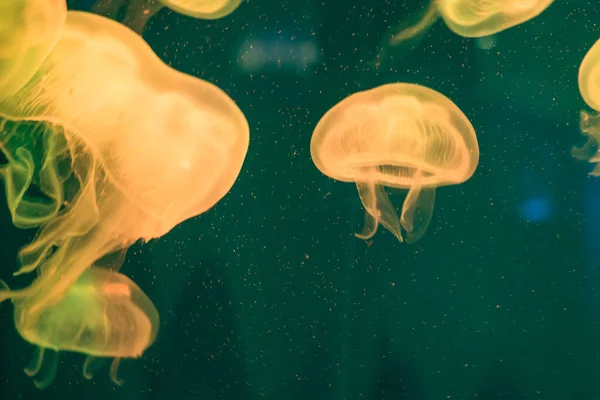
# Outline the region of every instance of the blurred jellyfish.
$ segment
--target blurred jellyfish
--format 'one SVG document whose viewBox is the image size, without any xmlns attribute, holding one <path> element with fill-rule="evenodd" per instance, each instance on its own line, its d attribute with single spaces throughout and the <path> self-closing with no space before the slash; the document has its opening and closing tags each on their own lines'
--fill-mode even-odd
<svg viewBox="0 0 600 400">
<path fill-rule="evenodd" d="M 439 12 L 447 26 L 454 32 L 463 37 L 477 38 L 495 34 L 535 18 L 550 6 L 554 0 L 437 0 Z"/>
<path fill-rule="evenodd" d="M 360 198 L 365 209 L 365 225 L 362 233 L 356 235 L 360 238 L 369 239 L 374 235 L 380 223 L 397 237 L 399 241 L 415 242 L 425 233 L 432 216 L 436 187 L 463 183 L 471 177 L 478 163 L 479 151 L 475 132 L 469 120 L 455 104 L 443 95 L 433 90 L 419 85 L 399 83 L 385 85 L 349 96 L 329 110 L 318 123 L 311 140 L 311 155 L 316 166 L 324 174 L 339 181 L 356 183 Z M 408 190 L 400 218 L 387 196 L 385 187 Z"/>
<path fill-rule="evenodd" d="M 598 151 L 598 145 L 600 138 L 600 117 L 598 113 L 600 109 L 600 41 L 599 39 L 590 49 L 584 57 L 579 69 L 578 78 L 578 84 L 580 92 L 586 104 L 596 112 L 590 112 L 584 109 L 580 113 L 580 130 L 587 138 L 587 142 L 581 147 L 574 147 L 572 153 L 575 158 L 597 164 L 594 169 L 589 175 L 600 176 L 600 154 Z"/>
<path fill-rule="evenodd" d="M 19 252 L 20 269 L 16 274 L 37 271 L 38 276 L 28 288 L 0 291 L 0 301 L 11 298 L 16 304 L 23 302 L 28 310 L 46 310 L 55 308 L 88 268 L 107 256 L 124 252 L 134 241 L 158 238 L 183 221 L 201 214 L 218 202 L 231 188 L 238 176 L 248 148 L 249 130 L 245 117 L 232 100 L 216 86 L 172 69 L 160 61 L 143 39 L 121 24 L 96 15 L 80 12 L 68 12 L 66 25 L 58 43 L 32 79 L 16 94 L 0 103 L 0 148 L 9 162 L 0 167 L 13 220 L 25 227 L 40 226 L 37 237 Z M 48 199 L 29 198 L 25 195 L 29 186 L 36 186 Z M 27 313 L 24 318 L 34 314 L 33 320 L 20 325 L 35 324 L 35 314 Z M 115 271 L 121 266 L 121 260 L 110 266 Z"/>
<path fill-rule="evenodd" d="M 387 36 L 375 61 L 375 65 L 378 66 L 389 50 L 400 45 L 411 44 L 416 47 L 436 21 L 441 17 L 450 30 L 461 36 L 469 38 L 481 38 L 493 35 L 532 19 L 540 14 L 551 5 L 554 0 L 431 0 L 429 5 L 416 21 L 408 24 L 404 21 Z"/>
<path fill-rule="evenodd" d="M 181 14 L 200 19 L 212 20 L 221 18 L 230 14 L 241 4 L 242 0 L 97 0 L 92 10 L 96 13 L 116 20 L 120 14 L 124 11 L 124 16 L 122 22 L 141 35 L 144 28 L 151 17 L 164 7 L 166 7 Z"/>
<path fill-rule="evenodd" d="M 158 332 L 159 322 L 158 312 L 148 297 L 131 279 L 120 273 L 105 268 L 89 267 L 73 285 L 69 287 L 57 301 L 50 303 L 37 301 L 35 296 L 15 300 L 15 324 L 20 335 L 29 342 L 39 346 L 30 366 L 25 369 L 26 373 L 33 378 L 36 386 L 41 389 L 46 388 L 53 380 L 57 370 L 58 352 L 63 351 L 77 352 L 87 355 L 83 372 L 86 378 L 91 379 L 92 375 L 89 367 L 95 357 L 114 358 L 110 371 L 113 382 L 121 384 L 117 376 L 118 365 L 121 358 L 139 358 L 154 341 Z M 45 376 L 41 372 L 46 354 L 49 367 Z M 47 291 L 52 291 L 53 287 L 47 287 Z"/>
<path fill-rule="evenodd" d="M 67 8 L 65 0 L 21 0 L 17 1 L 0 1 L 0 101 L 12 95 L 22 88 L 35 73 L 56 43 L 66 18 Z"/>
</svg>

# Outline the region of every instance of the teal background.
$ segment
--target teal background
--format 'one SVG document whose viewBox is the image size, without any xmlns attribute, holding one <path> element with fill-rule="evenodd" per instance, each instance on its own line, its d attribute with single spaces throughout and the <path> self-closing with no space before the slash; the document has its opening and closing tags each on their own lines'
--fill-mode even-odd
<svg viewBox="0 0 600 400">
<path fill-rule="evenodd" d="M 144 37 L 160 57 L 173 68 L 215 83 L 229 94 L 245 114 L 251 129 L 251 143 L 243 169 L 231 192 L 208 213 L 180 225 L 162 239 L 132 246 L 123 269 L 153 300 L 162 318 L 157 342 L 138 360 L 123 360 L 119 373 L 126 385 L 114 387 L 108 376 L 108 362 L 89 382 L 82 377 L 83 355 L 62 353 L 55 383 L 41 393 L 23 372 L 34 350 L 15 333 L 10 302 L 0 304 L 0 399 L 267 399 L 272 400 L 429 399 L 597 399 L 600 380 L 600 261 L 600 179 L 586 176 L 593 166 L 571 158 L 571 147 L 585 142 L 578 129 L 579 110 L 585 108 L 577 87 L 577 69 L 588 49 L 600 38 L 600 5 L 590 1 L 557 1 L 536 19 L 496 35 L 493 49 L 480 50 L 481 41 L 457 37 L 441 21 L 411 50 L 406 46 L 385 50 L 385 59 L 378 71 L 370 64 L 392 28 L 419 10 L 425 2 L 381 0 L 250 0 L 228 17 L 215 21 L 194 20 L 164 9 L 150 22 Z M 416 245 L 401 244 L 382 228 L 369 244 L 352 236 L 363 224 L 363 211 L 354 185 L 330 180 L 313 166 L 308 145 L 317 120 L 331 107 L 350 94 L 390 82 L 411 82 L 428 86 L 451 98 L 466 114 L 477 131 L 481 154 L 478 170 L 468 183 L 438 189 L 433 219 L 426 235 Z M 25 281 L 10 277 L 16 266 L 16 253 L 35 233 L 15 229 L 4 206 L 0 214 L 0 277 L 15 285 Z M 250 72 L 243 66 L 248 53 L 241 50 L 248 39 L 264 43 L 266 67 Z M 299 43 L 313 43 L 318 53 L 308 56 L 297 49 Z M 69 1 L 71 9 L 87 9 L 90 1 Z M 404 194 L 395 192 L 391 198 L 400 208 Z"/>
</svg>

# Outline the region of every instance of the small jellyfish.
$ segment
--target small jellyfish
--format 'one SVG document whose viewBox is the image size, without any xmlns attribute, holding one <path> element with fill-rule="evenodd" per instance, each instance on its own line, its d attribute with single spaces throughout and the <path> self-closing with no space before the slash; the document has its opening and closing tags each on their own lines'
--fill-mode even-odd
<svg viewBox="0 0 600 400">
<path fill-rule="evenodd" d="M 478 162 L 479 152 L 475 131 L 467 118 L 453 102 L 434 90 L 416 84 L 398 83 L 384 85 L 373 89 L 353 94 L 336 105 L 323 116 L 314 131 L 311 142 L 311 156 L 317 168 L 324 174 L 336 180 L 356 183 L 360 198 L 365 209 L 365 224 L 363 232 L 355 236 L 364 239 L 372 238 L 380 223 L 396 236 L 400 242 L 414 243 L 424 234 L 430 221 L 433 209 L 436 187 L 462 183 L 469 179 L 475 171 Z M 385 187 L 408 190 L 399 218 L 385 191 Z"/>
<path fill-rule="evenodd" d="M 600 154 L 598 151 L 598 146 L 600 139 L 600 105 L 600 40 L 598 40 L 590 49 L 586 54 L 580 66 L 578 76 L 578 84 L 581 95 L 587 105 L 595 111 L 591 112 L 584 110 L 580 111 L 580 129 L 583 134 L 587 136 L 588 140 L 582 147 L 573 147 L 572 154 L 575 158 L 597 164 L 590 175 L 596 176 L 600 176 Z"/>
<path fill-rule="evenodd" d="M 118 16 L 123 11 L 124 18 L 120 21 L 141 35 L 145 26 L 151 17 L 164 7 L 168 8 L 181 14 L 200 19 L 210 20 L 222 18 L 230 14 L 241 4 L 242 0 L 98 0 L 93 7 L 93 12 L 116 20 Z"/>
<path fill-rule="evenodd" d="M 385 38 L 374 64 L 378 66 L 392 48 L 402 45 L 407 45 L 411 47 L 416 47 L 436 21 L 441 17 L 450 30 L 461 36 L 471 38 L 480 38 L 496 34 L 512 27 L 523 23 L 536 17 L 552 4 L 553 0 L 431 0 L 427 8 L 418 17 L 416 21 L 403 21 Z"/>
<path fill-rule="evenodd" d="M 65 0 L 20 0 L 16 1 L 0 1 L 0 101 L 12 95 L 22 88 L 35 73 L 56 43 L 66 19 L 67 8 Z"/>
<path fill-rule="evenodd" d="M 89 267 L 75 283 L 62 293 L 55 293 L 52 287 L 45 288 L 54 295 L 41 297 L 35 296 L 13 297 L 15 308 L 14 317 L 17 330 L 24 339 L 39 347 L 31 363 L 24 371 L 33 378 L 35 385 L 42 390 L 52 382 L 56 373 L 58 358 L 58 352 L 63 351 L 82 353 L 87 355 L 83 371 L 85 377 L 91 380 L 92 374 L 89 368 L 94 358 L 113 358 L 110 374 L 114 383 L 121 385 L 117 372 L 120 358 L 139 358 L 155 340 L 159 327 L 159 317 L 156 308 L 147 296 L 131 279 L 120 273 L 107 269 L 96 267 Z"/>
</svg>

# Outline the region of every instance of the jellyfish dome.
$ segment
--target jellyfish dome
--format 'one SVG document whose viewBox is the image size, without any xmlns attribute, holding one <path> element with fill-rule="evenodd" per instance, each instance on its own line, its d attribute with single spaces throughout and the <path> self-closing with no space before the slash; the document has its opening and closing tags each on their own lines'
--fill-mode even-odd
<svg viewBox="0 0 600 400">
<path fill-rule="evenodd" d="M 464 37 L 482 37 L 497 33 L 530 20 L 536 17 L 552 4 L 554 0 L 437 0 L 438 10 L 447 26 L 456 33 Z"/>
<path fill-rule="evenodd" d="M 7 98 L 22 88 L 35 73 L 56 43 L 66 19 L 67 9 L 65 0 L 15 0 L 0 2 L 0 100 Z"/>
<path fill-rule="evenodd" d="M 89 357 L 84 366 L 84 375 L 90 379 L 91 374 L 88 368 L 93 357 L 114 358 L 111 375 L 114 383 L 120 383 L 116 375 L 120 358 L 139 358 L 154 341 L 158 332 L 159 322 L 158 313 L 151 301 L 141 289 L 130 279 L 123 274 L 99 267 L 90 267 L 80 276 L 78 280 L 59 297 L 50 301 L 38 302 L 35 297 L 15 300 L 15 321 L 18 332 L 27 341 L 39 347 L 38 354 L 26 372 L 33 377 L 40 375 L 46 350 L 76 352 L 85 354 Z M 56 372 L 56 353 L 48 356 L 50 365 L 47 376 L 35 380 L 36 386 L 42 389 L 51 383 Z"/>
<path fill-rule="evenodd" d="M 600 39 L 591 47 L 584 57 L 579 68 L 578 77 L 578 83 L 580 92 L 585 102 L 593 109 L 600 112 Z"/>
<path fill-rule="evenodd" d="M 478 161 L 479 151 L 474 129 L 468 119 L 452 101 L 434 90 L 416 84 L 399 83 L 385 85 L 352 95 L 337 104 L 322 117 L 314 131 L 311 142 L 311 155 L 316 166 L 322 173 L 338 181 L 355 182 L 366 211 L 364 232 L 356 236 L 367 239 L 373 236 L 380 222 L 402 242 L 404 238 L 401 231 L 405 230 L 407 242 L 414 242 L 422 236 L 430 222 L 436 187 L 462 183 L 469 179 L 475 171 Z M 409 190 L 399 218 L 383 187 Z"/>
<path fill-rule="evenodd" d="M 93 11 L 96 13 L 114 19 L 118 16 L 120 11 L 126 6 L 124 15 L 121 22 L 132 29 L 139 34 L 142 34 L 145 27 L 149 20 L 159 11 L 164 7 L 168 8 L 181 14 L 195 18 L 209 20 L 219 19 L 228 15 L 238 8 L 243 0 L 99 0 L 94 4 Z"/>
<path fill-rule="evenodd" d="M 169 8 L 182 14 L 201 19 L 217 19 L 228 15 L 238 8 L 242 1 L 243 0 L 161 0 L 163 4 Z"/>
</svg>

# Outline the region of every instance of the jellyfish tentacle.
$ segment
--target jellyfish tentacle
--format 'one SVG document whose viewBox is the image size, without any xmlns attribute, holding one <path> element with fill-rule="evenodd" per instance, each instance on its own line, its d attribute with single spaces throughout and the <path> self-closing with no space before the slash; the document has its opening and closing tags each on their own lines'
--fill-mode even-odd
<svg viewBox="0 0 600 400">
<path fill-rule="evenodd" d="M 34 381 L 34 385 L 39 389 L 44 389 L 48 387 L 54 380 L 57 374 L 58 362 L 59 354 L 53 352 L 50 357 L 50 365 L 47 373 L 44 378 L 40 380 L 36 379 Z"/>
<path fill-rule="evenodd" d="M 120 358 L 115 358 L 111 364 L 110 371 L 110 375 L 111 379 L 116 385 L 121 386 L 124 384 L 124 381 L 119 379 L 118 376 L 118 370 L 120 363 Z"/>
<path fill-rule="evenodd" d="M 407 243 L 413 243 L 417 241 L 423 236 L 427 229 L 432 217 L 435 195 L 435 188 L 427 188 L 422 186 L 422 172 L 418 169 L 415 173 L 415 178 L 414 183 L 411 187 L 403 205 L 401 217 L 401 224 L 405 231 L 406 235 L 405 239 Z"/>
<path fill-rule="evenodd" d="M 24 371 L 28 376 L 32 377 L 39 373 L 43 364 L 43 360 L 45 351 L 45 348 L 41 347 L 37 347 L 35 351 L 32 359 L 30 365 L 25 368 Z"/>
<path fill-rule="evenodd" d="M 366 210 L 376 221 L 374 227 L 377 228 L 377 223 L 381 224 L 395 236 L 401 242 L 403 242 L 401 231 L 399 218 L 393 205 L 391 204 L 383 186 L 371 181 L 367 183 L 357 183 L 357 187 L 361 201 Z M 375 234 L 375 229 L 370 236 L 366 236 L 367 239 Z"/>
<path fill-rule="evenodd" d="M 30 365 L 25 368 L 24 371 L 26 375 L 32 378 L 40 374 L 45 359 L 47 359 L 46 354 L 46 348 L 42 347 L 37 347 L 32 358 Z M 39 389 L 44 389 L 52 383 L 56 375 L 58 360 L 58 354 L 51 354 L 50 359 L 49 368 L 47 371 L 46 376 L 42 379 L 34 379 L 35 386 Z"/>
<path fill-rule="evenodd" d="M 378 226 L 378 222 L 376 218 L 374 218 L 365 208 L 364 215 L 364 219 L 363 228 L 360 233 L 355 233 L 356 237 L 364 240 L 368 240 L 372 238 L 375 234 L 377 230 Z"/>
<path fill-rule="evenodd" d="M 93 374 L 90 370 L 91 363 L 95 360 L 95 357 L 91 356 L 87 356 L 83 366 L 83 375 L 86 379 L 90 380 L 93 379 Z"/>
<path fill-rule="evenodd" d="M 419 18 L 417 23 L 406 28 L 400 30 L 396 28 L 397 32 L 389 38 L 389 45 L 393 47 L 397 46 L 403 43 L 403 42 L 415 39 L 420 42 L 427 33 L 439 18 L 438 8 L 435 0 L 430 2 L 425 11 Z"/>
</svg>

